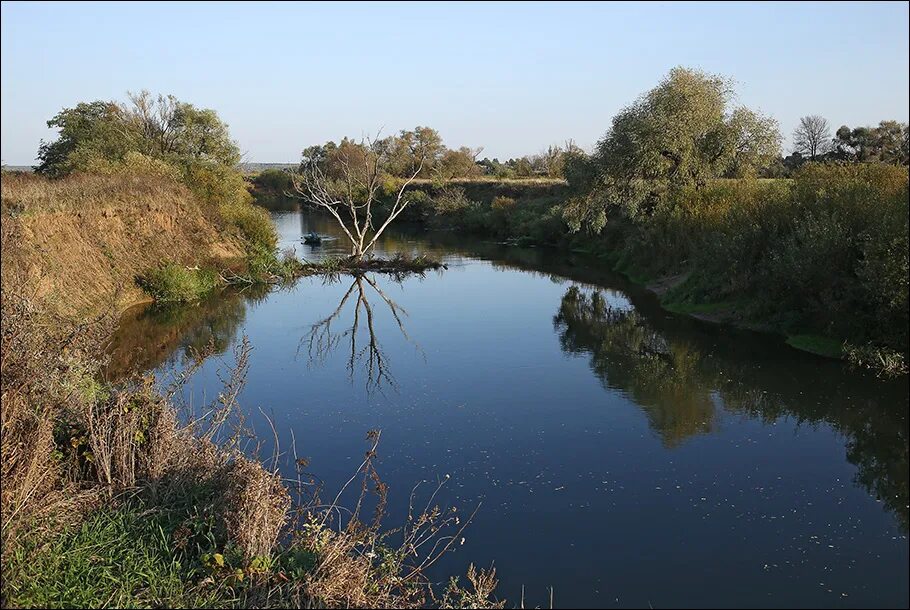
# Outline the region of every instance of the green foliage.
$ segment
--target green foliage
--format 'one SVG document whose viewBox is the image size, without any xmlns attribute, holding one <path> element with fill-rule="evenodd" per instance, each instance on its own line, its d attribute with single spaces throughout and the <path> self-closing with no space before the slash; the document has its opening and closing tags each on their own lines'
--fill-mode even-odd
<svg viewBox="0 0 910 610">
<path fill-rule="evenodd" d="M 167 263 L 150 271 L 145 275 L 137 280 L 139 284 L 156 302 L 165 303 L 181 303 L 198 301 L 213 291 L 221 283 L 217 272 L 211 269 L 190 268 L 174 263 Z"/>
<path fill-rule="evenodd" d="M 674 290 L 670 301 L 699 304 L 749 299 L 751 315 L 790 333 L 809 331 L 862 344 L 869 342 L 905 353 L 908 345 L 908 216 L 907 169 L 892 166 L 864 164 L 848 165 L 806 164 L 792 181 L 723 180 L 710 183 L 701 189 L 687 188 L 676 197 L 674 207 L 658 210 L 649 220 L 628 225 L 622 241 L 623 259 L 636 261 L 654 276 L 691 270 L 691 279 Z"/>
<path fill-rule="evenodd" d="M 128 124 L 123 108 L 115 102 L 98 101 L 79 104 L 75 107 L 64 109 L 47 122 L 48 128 L 58 128 L 60 132 L 58 139 L 50 143 L 42 142 L 39 147 L 38 156 L 40 163 L 36 168 L 36 172 L 52 177 L 58 177 L 78 170 L 100 160 L 120 160 L 128 151 L 137 149 L 139 134 L 131 127 L 124 129 Z"/>
<path fill-rule="evenodd" d="M 208 163 L 192 163 L 184 169 L 184 181 L 198 198 L 202 202 L 214 206 L 249 206 L 252 202 L 252 197 L 247 190 L 246 185 L 241 174 L 233 168 L 221 165 Z"/>
<path fill-rule="evenodd" d="M 94 174 L 109 175 L 120 174 L 133 175 L 156 176 L 177 181 L 182 177 L 177 168 L 159 159 L 154 158 L 135 151 L 127 151 L 120 160 L 114 161 L 104 158 L 95 158 L 84 163 L 84 170 Z"/>
<path fill-rule="evenodd" d="M 418 125 L 414 130 L 403 130 L 396 136 L 386 139 L 386 146 L 389 152 L 389 170 L 392 175 L 400 177 L 411 176 L 421 165 L 419 177 L 432 177 L 438 166 L 439 161 L 446 151 L 439 133 L 434 129 Z"/>
<path fill-rule="evenodd" d="M 140 608 L 163 607 L 225 607 L 225 595 L 219 588 L 198 585 L 209 574 L 193 551 L 194 547 L 181 546 L 176 535 L 181 524 L 172 515 L 162 511 L 144 511 L 141 506 L 127 505 L 120 508 L 103 510 L 93 514 L 77 529 L 68 531 L 44 543 L 36 538 L 27 538 L 16 545 L 4 563 L 4 597 L 19 607 L 133 607 Z"/>
<path fill-rule="evenodd" d="M 268 212 L 263 209 L 248 203 L 235 201 L 234 203 L 222 205 L 218 208 L 222 218 L 228 225 L 236 228 L 249 247 L 256 248 L 261 248 L 271 251 L 277 246 L 277 235 Z"/>
<path fill-rule="evenodd" d="M 297 259 L 292 249 L 279 254 L 274 248 L 269 248 L 261 244 L 253 244 L 248 248 L 246 259 L 248 271 L 247 279 L 253 282 L 260 281 L 269 281 L 276 278 L 282 281 L 290 280 L 297 276 L 303 267 L 302 263 Z"/>
<path fill-rule="evenodd" d="M 584 226 L 596 234 L 602 230 L 611 211 L 616 210 L 631 218 L 651 216 L 659 206 L 673 205 L 676 194 L 688 187 L 702 188 L 710 179 L 731 175 L 748 176 L 779 153 L 780 135 L 774 121 L 745 108 L 727 109 L 731 93 L 730 84 L 721 77 L 683 68 L 675 68 L 660 84 L 614 117 L 611 129 L 598 144 L 594 157 L 597 176 L 591 188 L 566 209 L 567 219 L 574 230 Z"/>
<path fill-rule="evenodd" d="M 60 133 L 57 141 L 40 144 L 38 155 L 40 162 L 35 171 L 54 177 L 58 177 L 76 171 L 89 171 L 98 163 L 119 163 L 130 151 L 163 161 L 181 169 L 196 163 L 207 163 L 233 167 L 240 161 L 239 148 L 230 138 L 227 127 L 212 109 L 201 109 L 170 96 L 153 96 L 146 91 L 130 95 L 128 104 L 105 101 L 78 104 L 75 108 L 64 109 L 48 122 L 48 127 L 59 127 Z"/>
<path fill-rule="evenodd" d="M 480 167 L 476 164 L 474 151 L 467 147 L 462 147 L 456 150 L 454 149 L 446 149 L 436 163 L 434 170 L 434 177 L 444 181 L 459 178 L 469 178 L 478 176 L 482 173 Z"/>
<path fill-rule="evenodd" d="M 877 162 L 907 165 L 910 160 L 910 128 L 907 124 L 896 121 L 881 121 L 877 127 L 857 127 L 852 129 L 845 125 L 838 129 L 833 143 L 834 149 L 832 156 L 837 159 L 860 162 Z"/>
<path fill-rule="evenodd" d="M 294 186 L 290 172 L 278 169 L 266 169 L 253 177 L 252 181 L 256 188 L 262 189 L 276 193 L 292 192 Z"/>
</svg>

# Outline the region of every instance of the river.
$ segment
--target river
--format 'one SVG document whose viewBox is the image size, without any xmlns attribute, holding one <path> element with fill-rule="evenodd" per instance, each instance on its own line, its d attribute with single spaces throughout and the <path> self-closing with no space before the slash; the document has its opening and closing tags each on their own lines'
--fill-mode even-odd
<svg viewBox="0 0 910 610">
<path fill-rule="evenodd" d="M 426 234 L 399 228 L 380 242 L 378 253 L 423 252 L 444 260 L 449 269 L 421 277 L 305 278 L 288 288 L 224 293 L 196 306 L 165 310 L 140 306 L 125 313 L 114 344 L 111 376 L 151 370 L 162 380 L 185 367 L 194 348 L 212 342 L 218 354 L 204 363 L 183 390 L 188 401 L 198 405 L 216 396 L 234 347 L 245 334 L 253 347 L 242 402 L 269 455 L 272 433 L 260 409 L 273 421 L 283 452 L 294 445 L 333 496 L 362 461 L 367 430 L 382 429 L 378 469 L 389 490 L 387 526 L 401 525 L 414 484 L 450 477 L 435 500 L 469 514 L 479 507 L 462 544 L 436 566 L 434 574 L 464 572 L 469 562 L 498 568 L 499 594 L 516 606 L 524 590 L 525 607 L 548 606 L 551 593 L 556 607 L 908 607 L 908 379 L 887 381 L 787 347 L 781 338 L 709 324 L 663 311 L 654 296 L 606 269 L 596 258 L 539 248 L 516 248 L 446 233 Z M 294 211 L 274 214 L 282 244 L 309 260 L 347 251 L 330 219 Z M 310 229 L 339 238 L 312 248 L 301 241 Z"/>
</svg>

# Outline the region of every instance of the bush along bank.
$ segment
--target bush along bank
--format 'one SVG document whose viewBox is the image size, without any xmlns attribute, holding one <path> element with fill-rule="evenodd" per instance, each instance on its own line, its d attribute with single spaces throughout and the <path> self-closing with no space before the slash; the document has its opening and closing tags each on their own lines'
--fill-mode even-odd
<svg viewBox="0 0 910 610">
<path fill-rule="evenodd" d="M 490 184 L 472 192 L 460 185 L 415 186 L 412 219 L 430 228 L 470 232 L 521 245 L 546 245 L 598 255 L 604 264 L 655 290 L 668 310 L 786 335 L 794 347 L 829 357 L 841 357 L 891 376 L 907 372 L 908 328 L 908 168 L 881 164 L 807 164 L 797 171 L 793 179 L 717 179 L 675 191 L 646 213 L 628 214 L 617 204 L 601 232 L 591 231 L 584 222 L 573 232 L 567 223 L 572 209 L 597 193 L 569 185 L 509 187 L 511 196 L 501 194 Z"/>
</svg>

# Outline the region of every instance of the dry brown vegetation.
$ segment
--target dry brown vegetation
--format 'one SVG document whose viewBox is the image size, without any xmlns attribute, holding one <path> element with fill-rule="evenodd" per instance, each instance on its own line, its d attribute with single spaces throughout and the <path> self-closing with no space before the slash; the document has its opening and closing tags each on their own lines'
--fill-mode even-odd
<svg viewBox="0 0 910 610">
<path fill-rule="evenodd" d="M 215 260 L 224 261 L 243 256 L 243 249 L 237 240 L 226 237 L 186 187 L 166 176 L 123 173 L 108 175 L 78 174 L 54 181 L 29 174 L 4 173 L 2 179 L 2 275 L 4 285 L 18 284 L 47 303 L 51 310 L 79 320 L 112 305 L 119 310 L 133 303 L 148 299 L 135 284 L 135 278 L 163 261 L 196 266 Z"/>
<path fill-rule="evenodd" d="M 221 505 L 245 509 L 222 515 L 232 539 L 250 555 L 267 553 L 281 529 L 289 497 L 274 474 L 227 447 L 216 447 L 199 421 L 181 424 L 171 403 L 156 391 L 147 378 L 117 387 L 106 386 L 96 379 L 103 358 L 99 350 L 109 327 L 109 317 L 72 327 L 17 292 L 4 289 L 2 327 L 2 413 L 1 420 L 3 493 L 1 503 L 4 553 L 23 527 L 32 527 L 36 515 L 44 515 L 43 523 L 53 523 L 55 515 L 76 515 L 87 496 L 95 500 L 114 498 L 119 492 L 143 486 L 153 495 L 163 499 L 183 492 L 181 487 L 208 477 L 224 490 Z M 225 412 L 235 406 L 227 402 L 216 405 L 216 411 Z"/>
</svg>

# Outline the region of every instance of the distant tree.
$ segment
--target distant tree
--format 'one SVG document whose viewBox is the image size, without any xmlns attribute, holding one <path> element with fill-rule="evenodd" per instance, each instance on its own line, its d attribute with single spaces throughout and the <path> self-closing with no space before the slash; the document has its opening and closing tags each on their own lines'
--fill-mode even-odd
<svg viewBox="0 0 910 610">
<path fill-rule="evenodd" d="M 814 161 L 819 157 L 828 153 L 831 148 L 831 136 L 828 121 L 822 117 L 817 115 L 803 116 L 793 134 L 794 150 Z"/>
<path fill-rule="evenodd" d="M 520 158 L 507 160 L 507 166 L 513 170 L 515 177 L 530 177 L 534 175 L 534 169 L 530 159 L 526 156 Z"/>
<path fill-rule="evenodd" d="M 789 155 L 783 159 L 783 164 L 787 169 L 791 173 L 803 165 L 807 160 L 802 154 L 798 152 L 794 152 Z"/>
<path fill-rule="evenodd" d="M 547 149 L 535 155 L 529 159 L 535 174 L 542 175 L 552 178 L 559 178 L 563 177 L 563 171 L 564 157 L 566 153 L 566 149 L 558 145 L 550 145 Z M 566 146 L 574 145 L 571 141 Z"/>
<path fill-rule="evenodd" d="M 337 146 L 332 140 L 323 145 L 313 145 L 306 148 L 302 151 L 301 157 L 300 172 L 312 165 L 318 165 L 323 166 Z"/>
<path fill-rule="evenodd" d="M 384 179 L 389 175 L 392 153 L 392 143 L 389 139 L 365 138 L 358 143 L 345 138 L 324 163 L 311 163 L 303 165 L 301 174 L 292 176 L 296 193 L 308 204 L 328 212 L 334 217 L 351 243 L 351 257 L 360 261 L 373 247 L 380 235 L 404 210 L 411 202 L 406 189 L 423 170 L 423 160 L 417 157 L 410 175 L 404 179 L 394 196 L 383 221 L 374 218 L 375 207 L 381 195 Z M 419 148 L 415 148 L 417 154 L 421 154 Z"/>
<path fill-rule="evenodd" d="M 466 178 L 475 177 L 481 174 L 481 169 L 476 160 L 477 156 L 482 152 L 482 148 L 473 149 L 466 147 L 462 147 L 456 150 L 447 149 L 442 153 L 441 158 L 437 161 L 436 166 L 433 172 L 434 177 L 444 180 L 450 180 L 456 178 Z"/>
<path fill-rule="evenodd" d="M 875 143 L 879 160 L 884 163 L 895 164 L 906 164 L 906 156 L 904 152 L 906 145 L 906 135 L 907 125 L 894 121 L 881 121 L 875 132 Z"/>
<path fill-rule="evenodd" d="M 721 131 L 726 141 L 722 142 L 718 152 L 728 165 L 725 175 L 738 178 L 753 176 L 779 156 L 781 137 L 776 120 L 764 116 L 745 107 L 740 107 L 735 109 L 726 121 L 726 129 Z"/>
<path fill-rule="evenodd" d="M 428 127 L 419 126 L 411 130 L 403 130 L 396 136 L 390 139 L 387 143 L 389 150 L 389 173 L 399 177 L 404 177 L 410 175 L 416 165 L 421 164 L 422 168 L 420 177 L 430 177 L 444 153 L 445 149 L 438 131 Z"/>
</svg>

